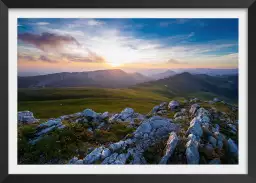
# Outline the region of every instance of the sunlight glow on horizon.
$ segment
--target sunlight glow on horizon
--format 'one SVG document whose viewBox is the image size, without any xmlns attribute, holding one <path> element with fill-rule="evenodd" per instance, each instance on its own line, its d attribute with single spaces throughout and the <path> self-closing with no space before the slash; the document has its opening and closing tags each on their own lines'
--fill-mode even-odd
<svg viewBox="0 0 256 183">
<path fill-rule="evenodd" d="M 167 69 L 178 68 L 238 68 L 238 24 L 237 19 L 186 19 L 181 25 L 179 19 L 138 19 L 134 20 L 126 19 L 61 19 L 61 21 L 54 19 L 34 19 L 18 18 L 18 61 L 19 71 L 36 70 L 45 71 L 49 70 L 56 71 L 71 71 L 94 70 L 117 68 L 136 71 L 139 69 L 156 69 L 163 68 Z"/>
</svg>

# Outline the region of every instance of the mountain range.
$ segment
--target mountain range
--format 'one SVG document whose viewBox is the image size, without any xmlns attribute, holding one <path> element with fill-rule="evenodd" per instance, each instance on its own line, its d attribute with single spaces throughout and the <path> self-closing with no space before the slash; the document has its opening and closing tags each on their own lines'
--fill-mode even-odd
<svg viewBox="0 0 256 183">
<path fill-rule="evenodd" d="M 234 100 L 238 100 L 238 75 L 227 75 L 215 76 L 211 76 L 204 74 L 191 74 L 187 72 L 186 72 L 179 74 L 166 78 L 155 81 L 152 81 L 140 84 L 139 86 L 150 87 L 150 88 L 155 87 L 166 87 L 167 91 L 168 91 L 175 95 L 180 96 L 190 94 L 200 93 L 209 94 L 220 96 Z"/>
<path fill-rule="evenodd" d="M 146 82 L 151 80 L 150 78 L 143 75 L 139 73 L 127 73 L 122 70 L 118 69 L 113 69 L 111 70 L 101 70 L 85 72 L 71 72 L 73 73 L 66 72 L 51 74 L 35 76 L 22 77 L 18 77 L 18 87 L 21 88 L 45 87 L 80 87 L 84 86 L 101 87 L 114 88 L 131 86 L 136 84 Z"/>
<path fill-rule="evenodd" d="M 158 74 L 152 75 L 151 77 L 145 76 L 139 73 L 127 73 L 122 70 L 118 69 L 111 70 L 103 70 L 84 72 L 75 72 L 71 73 L 65 72 L 60 73 L 36 76 L 18 77 L 18 88 L 35 88 L 50 87 L 54 88 L 73 87 L 87 87 L 110 88 L 148 87 L 148 88 L 152 89 L 152 87 L 159 88 L 165 88 L 164 91 L 169 95 L 174 95 L 179 96 L 184 95 L 199 94 L 221 96 L 228 99 L 237 100 L 238 98 L 238 75 L 230 75 L 212 76 L 205 74 L 193 74 L 186 72 L 176 74 L 176 72 L 169 70 L 165 72 Z"/>
</svg>

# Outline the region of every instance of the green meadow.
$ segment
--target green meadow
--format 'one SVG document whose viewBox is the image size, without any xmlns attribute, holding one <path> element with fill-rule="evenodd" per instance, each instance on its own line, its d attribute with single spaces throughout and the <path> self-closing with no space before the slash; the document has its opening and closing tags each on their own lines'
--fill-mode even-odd
<svg viewBox="0 0 256 183">
<path fill-rule="evenodd" d="M 18 96 L 18 111 L 28 110 L 32 111 L 37 118 L 46 118 L 57 117 L 62 115 L 74 113 L 82 111 L 87 108 L 90 108 L 97 112 L 119 112 L 126 107 L 132 107 L 136 111 L 144 114 L 149 112 L 152 108 L 154 106 L 164 101 L 170 100 L 170 98 L 164 93 L 163 89 L 150 88 L 136 88 L 116 89 L 94 88 L 49 88 L 45 89 L 19 89 Z"/>
<path fill-rule="evenodd" d="M 159 105 L 160 103 L 165 101 L 167 102 L 174 99 L 182 102 L 185 98 L 196 97 L 204 100 L 211 99 L 216 96 L 215 94 L 203 92 L 191 94 L 176 94 L 164 87 L 155 85 L 156 86 L 137 86 L 129 88 L 120 88 L 116 89 L 104 88 L 93 88 L 89 87 L 75 88 L 48 88 L 26 89 L 18 89 L 18 111 L 28 110 L 33 112 L 36 118 L 42 119 L 53 118 L 82 111 L 87 108 L 90 108 L 95 111 L 101 113 L 106 111 L 115 113 L 122 111 L 125 107 L 132 107 L 135 111 L 146 115 L 155 105 Z"/>
</svg>

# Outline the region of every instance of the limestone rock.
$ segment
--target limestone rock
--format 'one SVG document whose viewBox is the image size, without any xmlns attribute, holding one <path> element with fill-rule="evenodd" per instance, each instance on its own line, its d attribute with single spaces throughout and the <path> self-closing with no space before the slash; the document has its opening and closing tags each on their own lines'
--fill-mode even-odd
<svg viewBox="0 0 256 183">
<path fill-rule="evenodd" d="M 194 140 L 189 140 L 187 144 L 186 145 L 187 149 L 186 150 L 186 155 L 187 163 L 190 164 L 199 164 L 200 156 L 199 157 L 198 146 L 198 142 Z"/>
<path fill-rule="evenodd" d="M 92 164 L 97 161 L 100 160 L 103 149 L 103 147 L 99 147 L 95 149 L 91 152 L 91 153 L 86 156 L 83 161 L 84 164 Z"/>
<path fill-rule="evenodd" d="M 168 106 L 168 108 L 172 111 L 176 110 L 180 105 L 178 101 L 173 100 L 173 101 L 170 102 Z"/>
<path fill-rule="evenodd" d="M 201 107 L 200 106 L 199 104 L 193 104 L 190 109 L 189 111 L 192 116 L 196 115 L 197 110 Z"/>
<path fill-rule="evenodd" d="M 165 154 L 160 161 L 160 164 L 166 164 L 168 160 L 172 155 L 174 151 L 179 140 L 179 139 L 175 132 L 171 132 L 171 133 L 168 140 L 166 144 L 166 150 Z"/>
<path fill-rule="evenodd" d="M 31 124 L 32 123 L 38 122 L 38 119 L 35 119 L 33 113 L 29 111 L 21 111 L 19 112 L 18 113 L 18 122 L 21 123 Z"/>
</svg>

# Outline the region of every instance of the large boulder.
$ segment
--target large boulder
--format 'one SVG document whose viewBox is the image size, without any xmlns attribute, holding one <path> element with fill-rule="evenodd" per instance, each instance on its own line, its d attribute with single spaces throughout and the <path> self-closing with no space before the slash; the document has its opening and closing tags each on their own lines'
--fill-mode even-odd
<svg viewBox="0 0 256 183">
<path fill-rule="evenodd" d="M 116 152 L 114 151 L 121 149 L 119 148 L 123 148 L 126 144 L 125 145 L 125 141 L 121 141 L 123 140 L 120 141 L 109 145 L 109 149 L 113 152 Z"/>
<path fill-rule="evenodd" d="M 99 147 L 95 149 L 83 159 L 83 163 L 86 164 L 92 164 L 97 161 L 100 160 L 101 156 L 102 156 L 102 152 L 104 148 L 103 147 Z"/>
<path fill-rule="evenodd" d="M 166 150 L 165 154 L 160 161 L 160 164 L 166 164 L 169 159 L 172 155 L 174 151 L 179 140 L 179 139 L 175 132 L 171 132 L 171 133 L 168 140 L 166 144 Z"/>
<path fill-rule="evenodd" d="M 198 150 L 198 142 L 192 138 L 187 142 L 186 147 L 187 147 L 186 151 L 186 154 L 187 164 L 199 164 L 200 158 Z"/>
<path fill-rule="evenodd" d="M 154 106 L 152 110 L 152 112 L 153 114 L 157 112 L 160 108 L 160 106 L 156 105 L 158 106 Z"/>
<path fill-rule="evenodd" d="M 105 159 L 105 158 L 110 156 L 111 155 L 111 151 L 107 148 L 104 148 L 101 153 L 101 158 L 102 160 Z"/>
<path fill-rule="evenodd" d="M 93 119 L 97 118 L 98 114 L 91 109 L 85 109 L 83 112 L 83 116 L 89 118 L 89 119 Z"/>
<path fill-rule="evenodd" d="M 197 111 L 200 107 L 200 105 L 198 104 L 195 104 L 191 105 L 191 107 L 189 111 L 192 116 L 195 116 Z"/>
<path fill-rule="evenodd" d="M 180 105 L 178 101 L 173 100 L 169 103 L 168 108 L 173 111 L 177 109 Z"/>
<path fill-rule="evenodd" d="M 194 134 L 196 136 L 201 137 L 203 133 L 203 131 L 199 121 L 197 118 L 195 118 L 190 122 L 190 126 L 187 132 L 187 134 Z"/>
<path fill-rule="evenodd" d="M 230 154 L 237 157 L 238 155 L 238 147 L 235 143 L 230 137 L 228 140 L 228 150 Z"/>
<path fill-rule="evenodd" d="M 135 119 L 137 115 L 138 117 L 138 113 L 134 113 L 134 110 L 131 108 L 126 108 L 119 114 L 114 114 L 111 118 L 110 116 L 109 122 L 130 122 L 128 123 L 132 124 L 134 123 L 134 119 Z"/>
<path fill-rule="evenodd" d="M 203 108 L 199 108 L 196 112 L 196 114 L 197 118 L 202 125 L 204 125 L 209 126 L 210 120 L 210 112 L 207 110 Z"/>
<path fill-rule="evenodd" d="M 29 111 L 22 111 L 18 112 L 18 122 L 23 124 L 24 123 L 30 124 L 33 123 L 38 122 L 38 119 L 35 119 L 33 113 Z"/>
<path fill-rule="evenodd" d="M 119 115 L 119 119 L 120 117 L 123 121 L 130 117 L 134 114 L 134 110 L 131 108 L 125 108 Z"/>
<path fill-rule="evenodd" d="M 216 98 L 215 99 L 214 97 L 213 102 L 220 102 L 220 99 Z"/>
<path fill-rule="evenodd" d="M 107 119 L 109 116 L 109 112 L 105 112 L 99 116 L 101 117 L 99 118 L 103 119 Z"/>
<path fill-rule="evenodd" d="M 103 164 L 125 164 L 130 155 L 130 153 L 125 154 L 123 153 L 121 154 L 115 153 L 105 159 L 102 163 Z"/>
<path fill-rule="evenodd" d="M 134 162 L 133 160 L 132 164 L 142 163 L 145 163 L 142 153 L 149 147 L 153 145 L 161 140 L 168 137 L 169 133 L 173 131 L 178 131 L 180 127 L 176 124 L 172 123 L 173 122 L 169 119 L 158 116 L 154 116 L 146 120 L 144 120 L 134 133 L 133 144 L 134 142 L 134 148 L 130 149 L 130 152 L 134 158 Z"/>
<path fill-rule="evenodd" d="M 53 119 L 50 119 L 46 122 L 39 125 L 38 124 L 38 128 L 44 127 L 59 126 L 62 124 L 62 120 L 59 118 L 55 119 L 51 118 Z"/>
</svg>

